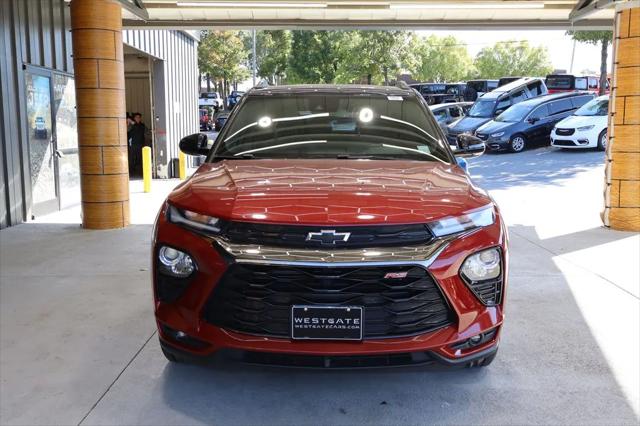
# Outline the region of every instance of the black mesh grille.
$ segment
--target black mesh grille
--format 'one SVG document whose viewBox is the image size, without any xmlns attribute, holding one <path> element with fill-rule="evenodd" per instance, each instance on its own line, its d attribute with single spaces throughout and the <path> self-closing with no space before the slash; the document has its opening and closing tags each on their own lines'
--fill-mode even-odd
<svg viewBox="0 0 640 426">
<path fill-rule="evenodd" d="M 573 141 L 569 140 L 561 140 L 555 139 L 553 143 L 558 146 L 576 146 L 576 145 Z"/>
<path fill-rule="evenodd" d="M 566 136 L 573 135 L 575 131 L 575 129 L 568 129 L 560 128 L 556 128 L 556 133 L 557 135 Z"/>
<path fill-rule="evenodd" d="M 355 248 L 396 246 L 426 244 L 431 241 L 433 237 L 427 226 L 423 224 L 407 225 L 402 225 L 333 227 L 329 225 L 324 227 L 314 226 L 281 225 L 240 222 L 228 222 L 222 225 L 222 233 L 225 239 L 233 243 L 242 244 L 252 244 L 295 248 L 308 247 L 318 247 Z M 323 235 L 315 235 L 312 240 L 308 240 L 309 233 L 320 233 L 324 230 L 335 231 L 336 235 L 326 234 L 327 239 L 323 241 Z M 340 236 L 349 233 L 348 241 L 342 241 Z"/>
<path fill-rule="evenodd" d="M 411 266 L 359 267 L 305 267 L 262 265 L 232 264 L 214 290 L 205 307 L 203 315 L 205 320 L 215 325 L 245 333 L 281 337 L 290 337 L 290 313 L 292 305 L 362 306 L 364 310 L 364 338 L 396 337 L 424 333 L 451 324 L 455 317 L 434 281 L 424 269 Z M 408 273 L 402 278 L 384 278 L 390 273 Z"/>
</svg>

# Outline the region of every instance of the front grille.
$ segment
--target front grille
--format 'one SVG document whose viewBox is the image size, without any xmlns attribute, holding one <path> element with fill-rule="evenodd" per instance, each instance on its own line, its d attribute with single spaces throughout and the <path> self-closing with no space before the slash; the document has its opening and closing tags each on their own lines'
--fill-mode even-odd
<svg viewBox="0 0 640 426">
<path fill-rule="evenodd" d="M 575 129 L 556 128 L 556 135 L 562 136 L 566 136 L 573 135 L 575 131 Z"/>
<path fill-rule="evenodd" d="M 430 365 L 437 364 L 427 351 L 369 355 L 315 355 L 287 354 L 223 349 L 219 354 L 225 359 L 238 361 L 253 364 L 282 367 L 322 368 L 331 369 L 347 369 L 370 368 L 399 366 Z"/>
<path fill-rule="evenodd" d="M 553 145 L 560 146 L 576 146 L 576 145 L 573 141 L 569 140 L 562 140 L 556 139 L 553 141 Z"/>
<path fill-rule="evenodd" d="M 251 244 L 265 246 L 297 248 L 354 248 L 423 245 L 428 244 L 434 237 L 425 224 L 407 225 L 347 226 L 333 227 L 329 225 L 321 227 L 317 226 L 281 225 L 241 222 L 228 222 L 222 225 L 222 235 L 228 242 L 238 244 Z M 335 231 L 334 239 L 331 234 L 327 234 L 328 239 L 323 241 L 321 236 L 317 234 L 324 230 Z M 340 236 L 349 233 L 347 241 L 343 241 Z M 316 234 L 312 239 L 308 240 L 309 233 Z"/>
<path fill-rule="evenodd" d="M 203 318 L 211 324 L 224 328 L 250 334 L 290 338 L 290 313 L 292 305 L 362 306 L 364 310 L 363 338 L 367 339 L 404 336 L 425 333 L 451 324 L 454 320 L 454 315 L 436 284 L 426 270 L 415 266 L 309 267 L 270 265 L 256 265 L 235 263 L 231 265 L 215 288 L 205 306 Z M 406 272 L 406 278 L 384 278 L 392 272 Z"/>
</svg>

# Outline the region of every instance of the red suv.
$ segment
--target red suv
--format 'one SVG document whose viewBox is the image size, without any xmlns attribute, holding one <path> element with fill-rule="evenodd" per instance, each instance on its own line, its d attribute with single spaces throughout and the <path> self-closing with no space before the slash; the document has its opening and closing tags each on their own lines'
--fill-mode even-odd
<svg viewBox="0 0 640 426">
<path fill-rule="evenodd" d="M 158 214 L 153 237 L 153 272 L 155 312 L 163 352 L 170 361 L 189 361 L 224 353 L 253 362 L 305 366 L 334 367 L 437 363 L 465 366 L 486 366 L 495 358 L 502 324 L 507 276 L 507 232 L 494 201 L 469 178 L 459 157 L 478 155 L 485 149 L 481 141 L 464 134 L 454 153 L 421 95 L 407 87 L 319 86 L 260 88 L 249 91 L 234 110 L 211 148 L 205 134 L 188 135 L 179 145 L 189 155 L 207 155 L 207 162 L 171 193 Z"/>
</svg>

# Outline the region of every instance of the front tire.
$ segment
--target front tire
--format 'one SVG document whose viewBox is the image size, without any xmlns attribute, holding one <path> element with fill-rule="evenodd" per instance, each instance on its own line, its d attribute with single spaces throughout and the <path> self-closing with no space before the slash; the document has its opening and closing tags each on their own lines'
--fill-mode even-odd
<svg viewBox="0 0 640 426">
<path fill-rule="evenodd" d="M 523 152 L 526 146 L 526 140 L 523 135 L 520 134 L 516 134 L 511 137 L 509 144 L 509 151 L 515 153 Z"/>
<path fill-rule="evenodd" d="M 606 128 L 599 134 L 598 139 L 597 146 L 597 150 L 601 151 L 605 151 L 607 146 L 608 138 L 607 130 Z"/>
</svg>

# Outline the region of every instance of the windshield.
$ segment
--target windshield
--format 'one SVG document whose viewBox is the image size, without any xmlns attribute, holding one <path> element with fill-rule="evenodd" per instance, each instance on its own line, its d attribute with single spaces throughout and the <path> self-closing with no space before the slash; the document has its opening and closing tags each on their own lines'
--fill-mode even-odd
<svg viewBox="0 0 640 426">
<path fill-rule="evenodd" d="M 573 76 L 548 76 L 545 81 L 546 85 L 548 89 L 572 89 L 574 84 L 573 80 Z"/>
<path fill-rule="evenodd" d="M 468 116 L 471 117 L 492 118 L 495 105 L 495 100 L 480 100 L 475 102 L 469 111 Z"/>
<path fill-rule="evenodd" d="M 485 90 L 485 85 L 483 81 L 469 81 L 468 83 L 467 81 L 467 86 L 472 88 L 478 92 L 484 92 Z"/>
<path fill-rule="evenodd" d="M 504 122 L 518 122 L 522 121 L 527 114 L 531 111 L 531 107 L 524 105 L 520 104 L 516 104 L 507 109 L 506 111 L 496 117 L 493 121 Z"/>
<path fill-rule="evenodd" d="M 242 159 L 247 158 L 332 158 L 347 159 L 351 158 L 436 161 L 449 163 L 451 158 L 445 142 L 441 140 L 438 128 L 425 109 L 414 97 L 392 96 L 373 94 L 312 93 L 290 95 L 249 96 L 238 111 L 234 113 L 225 130 L 218 140 L 209 161 L 224 158 Z"/>
<path fill-rule="evenodd" d="M 593 99 L 575 111 L 574 115 L 581 116 L 604 116 L 608 114 L 608 99 Z"/>
<path fill-rule="evenodd" d="M 421 91 L 422 93 L 433 94 L 440 94 L 445 92 L 445 85 L 435 84 L 437 85 L 431 84 L 430 85 L 426 85 L 422 87 Z"/>
</svg>

